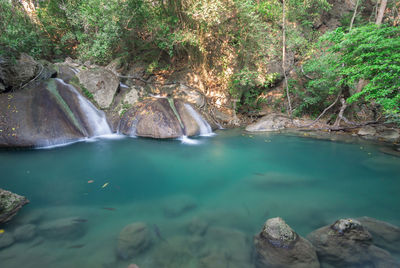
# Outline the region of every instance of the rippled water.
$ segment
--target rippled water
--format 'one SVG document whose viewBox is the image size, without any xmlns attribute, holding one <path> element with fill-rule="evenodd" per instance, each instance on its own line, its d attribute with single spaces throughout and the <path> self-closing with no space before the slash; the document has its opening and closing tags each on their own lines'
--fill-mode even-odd
<svg viewBox="0 0 400 268">
<path fill-rule="evenodd" d="M 253 235 L 259 231 L 267 218 L 281 215 L 291 227 L 304 236 L 313 230 L 343 217 L 368 216 L 400 225 L 400 158 L 381 153 L 378 147 L 364 143 L 347 144 L 280 135 L 251 135 L 236 131 L 220 131 L 215 137 L 200 138 L 186 144 L 179 140 L 160 141 L 151 139 L 129 138 L 78 143 L 63 147 L 44 150 L 10 151 L 0 151 L 0 187 L 26 196 L 31 201 L 10 224 L 1 226 L 7 232 L 11 232 L 21 224 L 32 223 L 40 229 L 32 240 L 17 242 L 8 248 L 0 249 L 0 267 L 125 267 L 134 262 L 141 268 L 164 267 L 251 267 L 251 251 Z M 144 222 L 148 224 L 152 243 L 142 252 L 127 260 L 120 260 L 116 254 L 118 236 L 123 227 L 134 222 Z M 78 229 L 59 237 L 43 236 L 40 232 L 42 226 L 57 219 L 78 217 Z"/>
</svg>

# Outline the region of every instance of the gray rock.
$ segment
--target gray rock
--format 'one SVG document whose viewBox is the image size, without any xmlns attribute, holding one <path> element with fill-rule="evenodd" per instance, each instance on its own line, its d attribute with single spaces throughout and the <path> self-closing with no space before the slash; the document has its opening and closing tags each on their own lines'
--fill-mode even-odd
<svg viewBox="0 0 400 268">
<path fill-rule="evenodd" d="M 295 267 L 320 267 L 315 249 L 311 244 L 311 243 L 300 236 L 287 225 L 284 220 L 278 217 L 270 219 L 265 223 L 261 232 L 255 236 L 254 241 L 256 253 L 256 267 L 259 268 L 270 267 L 274 268 Z"/>
<path fill-rule="evenodd" d="M 307 236 L 316 249 L 321 264 L 331 265 L 335 267 L 397 267 L 398 265 L 391 255 L 386 251 L 373 245 L 371 235 L 360 222 L 354 219 L 340 219 L 331 225 L 323 227 L 314 231 Z"/>
<path fill-rule="evenodd" d="M 400 228 L 396 226 L 383 221 L 368 217 L 362 217 L 357 219 L 368 231 L 372 236 L 373 244 L 377 246 L 387 250 L 394 253 L 400 253 Z"/>
<path fill-rule="evenodd" d="M 95 68 L 97 69 L 83 70 L 77 74 L 79 81 L 89 92 L 93 94 L 94 101 L 98 104 L 101 109 L 107 109 L 111 104 L 118 89 L 119 85 L 119 79 L 115 74 L 110 71 L 103 68 Z"/>
<path fill-rule="evenodd" d="M 21 208 L 21 207 L 30 202 L 25 197 L 15 194 L 9 191 L 4 190 L 0 188 L 0 223 L 3 223 L 8 221 L 12 219 Z"/>
<path fill-rule="evenodd" d="M 148 226 L 142 222 L 137 222 L 126 226 L 122 229 L 120 233 L 118 238 L 118 242 L 116 252 L 118 257 L 122 259 L 128 259 L 141 253 L 148 249 L 151 244 L 152 240 L 151 233 Z"/>
<path fill-rule="evenodd" d="M 0 234 L 0 249 L 5 248 L 11 246 L 15 242 L 14 238 L 12 234 L 6 231 Z"/>
<path fill-rule="evenodd" d="M 368 126 L 365 126 L 359 129 L 358 134 L 358 135 L 363 136 L 372 136 L 376 134 L 376 129 L 374 127 L 370 126 L 366 125 Z"/>
<path fill-rule="evenodd" d="M 280 114 L 270 114 L 265 116 L 260 119 L 255 123 L 251 124 L 246 127 L 246 131 L 254 132 L 263 131 L 267 132 L 270 131 L 276 131 L 287 128 L 292 125 L 292 121 L 291 120 L 288 116 Z"/>
<path fill-rule="evenodd" d="M 7 94 L 0 94 L 0 126 L 0 147 L 25 147 L 46 146 L 74 141 L 86 137 L 96 135 L 97 128 L 101 125 L 108 124 L 92 118 L 96 116 L 101 119 L 103 114 L 85 100 L 72 86 L 65 83 L 59 79 L 49 79 L 44 82 L 36 84 L 30 88 Z M 97 120 L 93 123 L 91 120 Z"/>
<path fill-rule="evenodd" d="M 13 233 L 14 235 L 15 240 L 19 242 L 20 241 L 26 241 L 30 240 L 34 238 L 36 234 L 36 226 L 32 224 L 25 224 L 27 225 L 23 225 L 16 228 Z"/>
<path fill-rule="evenodd" d="M 119 128 L 120 132 L 127 135 L 135 135 L 144 137 L 159 138 L 177 138 L 184 135 L 191 136 L 199 134 L 199 125 L 185 106 L 185 103 L 179 100 L 163 98 L 156 98 L 154 99 L 150 99 L 140 102 L 134 107 L 130 109 L 123 115 Z"/>
<path fill-rule="evenodd" d="M 197 207 L 197 204 L 194 198 L 188 195 L 177 195 L 179 196 L 174 196 L 165 200 L 163 210 L 164 210 L 164 214 L 168 217 L 178 217 L 183 215 L 184 214 Z"/>
<path fill-rule="evenodd" d="M 65 218 L 49 221 L 42 224 L 38 226 L 38 232 L 43 236 L 47 238 L 54 239 L 69 239 L 73 240 L 82 237 L 86 232 L 86 224 L 81 218 L 77 217 L 71 217 Z"/>
</svg>

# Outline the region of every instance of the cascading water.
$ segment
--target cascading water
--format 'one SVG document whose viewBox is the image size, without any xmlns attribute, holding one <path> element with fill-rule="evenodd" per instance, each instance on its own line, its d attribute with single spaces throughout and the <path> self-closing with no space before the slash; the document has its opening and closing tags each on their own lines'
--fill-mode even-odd
<svg viewBox="0 0 400 268">
<path fill-rule="evenodd" d="M 85 118 L 83 119 L 86 121 L 89 128 L 88 132 L 91 133 L 91 136 L 101 136 L 108 135 L 112 134 L 112 130 L 107 122 L 104 112 L 99 110 L 89 101 L 85 98 L 71 85 L 66 83 L 62 80 L 57 78 L 56 80 L 61 83 L 77 96 L 81 108 Z"/>
<path fill-rule="evenodd" d="M 212 129 L 211 127 L 206 120 L 203 119 L 200 114 L 198 114 L 196 110 L 192 108 L 192 106 L 186 103 L 184 105 L 187 110 L 192 117 L 196 122 L 199 127 L 200 131 L 199 135 L 202 136 L 209 136 L 213 134 Z"/>
</svg>

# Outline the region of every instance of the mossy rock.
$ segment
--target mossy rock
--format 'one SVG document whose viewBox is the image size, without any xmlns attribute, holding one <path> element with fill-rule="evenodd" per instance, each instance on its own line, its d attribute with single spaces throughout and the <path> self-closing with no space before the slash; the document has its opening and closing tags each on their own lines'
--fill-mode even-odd
<svg viewBox="0 0 400 268">
<path fill-rule="evenodd" d="M 8 221 L 12 219 L 11 218 L 15 216 L 18 211 L 21 207 L 30 202 L 25 197 L 18 195 L 6 190 L 0 189 L 0 223 L 3 223 Z"/>
</svg>

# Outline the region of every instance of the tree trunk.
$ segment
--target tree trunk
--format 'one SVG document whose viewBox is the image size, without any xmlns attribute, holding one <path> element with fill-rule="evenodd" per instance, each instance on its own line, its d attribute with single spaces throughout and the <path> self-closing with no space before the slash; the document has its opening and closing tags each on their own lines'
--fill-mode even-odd
<svg viewBox="0 0 400 268">
<path fill-rule="evenodd" d="M 286 25 L 285 4 L 285 0 L 283 0 L 282 9 L 282 39 L 282 66 L 286 88 L 286 93 L 288 101 L 288 108 L 289 106 L 288 113 L 291 118 L 292 116 L 292 110 L 291 101 L 289 93 L 288 81 L 287 80 L 285 64 L 286 60 Z"/>
<path fill-rule="evenodd" d="M 358 7 L 360 0 L 357 0 L 353 15 L 351 21 L 349 29 L 350 32 L 353 26 L 354 21 L 356 16 Z"/>
<path fill-rule="evenodd" d="M 381 0 L 381 1 L 378 14 L 376 21 L 377 26 L 378 25 L 382 25 L 380 24 L 382 23 L 385 10 L 386 10 L 387 0 Z"/>
</svg>

